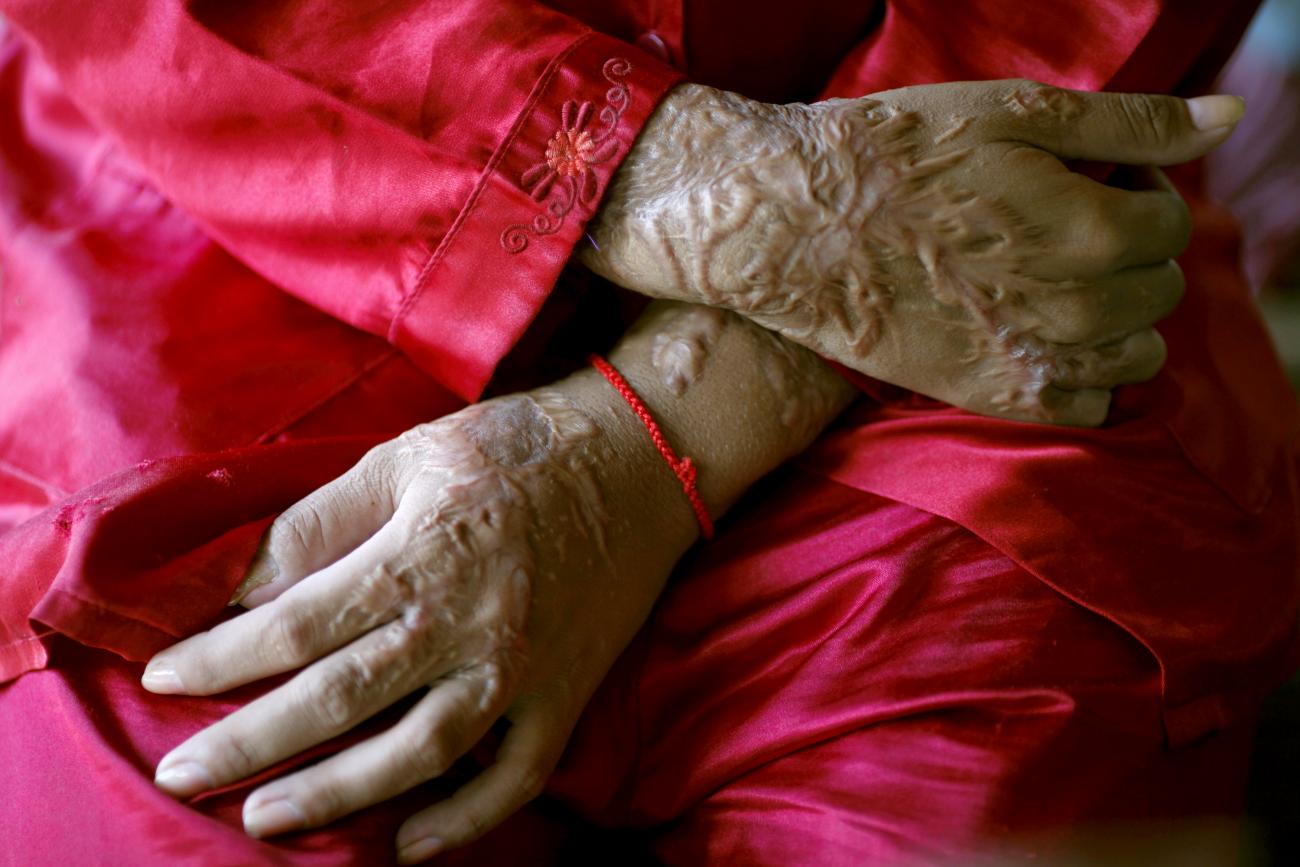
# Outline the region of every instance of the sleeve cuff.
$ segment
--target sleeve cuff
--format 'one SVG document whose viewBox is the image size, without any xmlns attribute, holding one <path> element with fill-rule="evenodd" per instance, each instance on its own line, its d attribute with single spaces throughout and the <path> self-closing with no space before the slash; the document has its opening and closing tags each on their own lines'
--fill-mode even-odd
<svg viewBox="0 0 1300 867">
<path fill-rule="evenodd" d="M 681 73 L 624 42 L 596 33 L 588 33 L 572 43 L 548 66 L 446 236 L 431 255 L 391 325 L 388 338 L 423 369 L 468 401 L 477 400 L 496 368 L 537 314 L 595 211 L 609 183 L 646 121 L 667 91 L 681 80 Z"/>
</svg>

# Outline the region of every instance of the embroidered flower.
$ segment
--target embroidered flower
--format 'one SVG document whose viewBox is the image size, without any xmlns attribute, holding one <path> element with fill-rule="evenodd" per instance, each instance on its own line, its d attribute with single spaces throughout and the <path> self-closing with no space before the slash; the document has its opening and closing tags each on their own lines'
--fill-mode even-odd
<svg viewBox="0 0 1300 867">
<path fill-rule="evenodd" d="M 547 162 L 551 169 L 564 176 L 578 176 L 587 170 L 591 154 L 594 149 L 590 133 L 586 131 L 562 130 L 556 133 L 546 151 Z"/>
<path fill-rule="evenodd" d="M 594 112 L 591 102 L 578 103 L 570 99 L 563 105 L 561 113 L 561 127 L 548 143 L 545 162 L 536 164 L 522 175 L 521 181 L 536 201 L 544 200 L 559 178 L 571 178 L 576 185 L 574 192 L 577 199 L 585 203 L 595 198 L 599 180 L 591 167 L 610 159 L 617 150 L 618 141 L 608 135 L 613 130 L 604 130 L 598 139 L 586 128 Z"/>
<path fill-rule="evenodd" d="M 523 172 L 519 180 L 534 200 L 545 203 L 544 210 L 534 216 L 528 224 L 518 224 L 507 227 L 501 235 L 501 245 L 512 254 L 528 248 L 530 236 L 552 235 L 564 224 L 569 213 L 579 204 L 589 204 L 595 200 L 601 180 L 595 169 L 618 153 L 619 141 L 614 134 L 629 101 L 629 90 L 623 78 L 631 71 L 631 64 L 624 58 L 612 58 L 603 65 L 602 73 L 611 86 L 605 94 L 605 104 L 598 112 L 591 101 L 568 100 L 562 105 L 559 128 L 548 141 L 544 159 Z M 599 129 L 588 128 L 594 115 L 600 120 Z"/>
</svg>

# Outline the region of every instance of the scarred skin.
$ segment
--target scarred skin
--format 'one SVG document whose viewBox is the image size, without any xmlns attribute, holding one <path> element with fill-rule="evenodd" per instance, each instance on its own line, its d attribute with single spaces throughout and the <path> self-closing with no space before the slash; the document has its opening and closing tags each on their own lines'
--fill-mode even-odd
<svg viewBox="0 0 1300 867">
<path fill-rule="evenodd" d="M 594 268 L 638 291 L 737 311 L 658 303 L 609 356 L 657 415 L 671 444 L 700 467 L 699 491 L 716 518 L 753 482 L 801 449 L 852 399 L 853 391 L 813 353 L 754 325 L 755 321 L 865 372 L 980 411 L 1069 423 L 1100 423 L 1111 386 L 1154 373 L 1164 354 L 1151 325 L 1175 303 L 1182 284 L 1170 259 L 1186 240 L 1186 210 L 1169 190 L 1113 191 L 1066 171 L 1056 156 L 1149 163 L 1187 159 L 1226 137 L 1240 106 L 1148 98 L 1071 96 L 1022 81 L 910 88 L 867 100 L 774 108 L 688 85 L 673 92 L 628 159 L 593 230 L 600 247 L 583 255 Z M 620 396 L 596 373 L 586 370 L 552 386 L 483 403 L 413 430 L 371 452 L 353 469 L 277 518 L 240 593 L 252 610 L 162 652 L 149 664 L 142 683 L 155 692 L 207 695 L 302 667 L 294 678 L 178 746 L 159 762 L 157 784 L 180 798 L 227 785 L 332 737 L 412 692 L 428 689 L 395 727 L 308 768 L 260 786 L 245 802 L 245 828 L 257 837 L 320 825 L 438 776 L 501 717 L 512 723 L 494 764 L 451 797 L 408 819 L 396 841 L 400 861 L 413 862 L 475 839 L 540 792 L 588 698 L 642 622 L 697 528 L 683 491 Z"/>
<path fill-rule="evenodd" d="M 699 85 L 682 85 L 663 103 L 621 169 L 590 232 L 595 243 L 581 253 L 584 263 L 623 286 L 651 295 L 725 307 L 857 370 L 982 413 L 1018 419 L 1092 425 L 1103 421 L 1113 386 L 1150 378 L 1164 362 L 1164 344 L 1151 325 L 1170 311 L 1181 296 L 1182 278 L 1173 259 L 1187 243 L 1190 222 L 1181 199 L 1154 174 L 1147 189 L 1131 192 L 1105 187 L 1065 168 L 1060 159 L 1076 157 L 1159 164 L 1186 161 L 1225 140 L 1241 107 L 1232 97 L 1208 97 L 1195 105 L 1210 130 L 1197 130 L 1185 101 L 1167 97 L 1081 94 L 1022 81 L 930 85 L 811 105 L 769 105 Z"/>
<path fill-rule="evenodd" d="M 180 798 L 233 782 L 343 732 L 418 689 L 430 688 L 394 728 L 302 771 L 262 786 L 245 801 L 245 826 L 256 837 L 319 825 L 439 776 L 503 716 L 513 723 L 495 764 L 451 798 L 408 820 L 396 840 L 402 861 L 414 861 L 475 838 L 539 792 L 590 694 L 647 616 L 673 565 L 698 534 L 695 519 L 682 490 L 623 399 L 594 371 L 586 370 L 550 387 L 489 401 L 420 427 L 374 449 L 354 469 L 285 512 L 274 524 L 238 596 L 254 610 L 166 650 L 151 662 L 143 683 L 157 692 L 209 694 L 306 665 L 296 677 L 177 747 L 159 763 L 158 784 Z M 712 515 L 719 516 L 752 482 L 803 448 L 852 399 L 853 390 L 811 352 L 780 340 L 730 312 L 708 311 L 709 339 L 672 355 L 690 374 L 683 380 L 664 375 L 662 345 L 699 326 L 701 310 L 660 301 L 623 339 L 609 357 L 658 415 L 671 444 L 700 465 L 699 489 Z"/>
<path fill-rule="evenodd" d="M 763 329 L 753 329 L 753 339 L 761 350 L 758 354 L 759 370 L 772 394 L 779 399 L 777 410 L 780 422 L 792 431 L 798 441 L 811 440 L 820 430 L 824 419 L 833 417 L 843 390 L 832 382 L 827 366 L 810 351 Z M 710 355 L 727 326 L 736 324 L 736 315 L 717 308 L 698 306 L 665 309 L 664 313 L 649 316 L 639 327 L 654 330 L 651 362 L 665 384 L 678 398 L 701 377 Z"/>
</svg>

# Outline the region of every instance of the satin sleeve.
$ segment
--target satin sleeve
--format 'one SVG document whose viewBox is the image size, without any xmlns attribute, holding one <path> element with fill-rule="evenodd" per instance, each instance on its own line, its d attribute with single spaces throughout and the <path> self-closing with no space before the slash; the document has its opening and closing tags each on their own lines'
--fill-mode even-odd
<svg viewBox="0 0 1300 867">
<path fill-rule="evenodd" d="M 1014 0 L 992 0 L 975 4 L 955 4 L 934 0 L 888 0 L 880 25 L 844 56 L 821 93 L 821 98 L 854 97 L 903 86 L 954 81 L 1027 78 L 1059 86 L 1085 90 L 1193 93 L 1203 91 L 1235 46 L 1259 3 L 1222 4 L 1211 0 L 1104 0 L 1088 3 L 1054 0 L 1028 4 Z"/>
<path fill-rule="evenodd" d="M 2 0 L 0 10 L 40 48 L 79 107 L 135 160 L 156 186 L 230 252 L 284 290 L 358 328 L 387 338 L 437 381 L 472 401 L 541 307 L 617 167 L 660 98 L 680 77 L 672 67 L 576 20 L 530 0 L 425 0 L 405 3 L 101 0 L 94 3 Z"/>
</svg>

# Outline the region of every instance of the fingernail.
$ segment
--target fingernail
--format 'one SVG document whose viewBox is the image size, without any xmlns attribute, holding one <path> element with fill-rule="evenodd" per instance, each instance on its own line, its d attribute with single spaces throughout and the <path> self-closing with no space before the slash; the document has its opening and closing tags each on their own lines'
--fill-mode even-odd
<svg viewBox="0 0 1300 867">
<path fill-rule="evenodd" d="M 155 777 L 155 784 L 176 798 L 186 798 L 212 788 L 214 784 L 208 770 L 196 762 L 183 762 L 173 766 L 159 769 Z"/>
<path fill-rule="evenodd" d="M 1245 101 L 1242 97 L 1226 95 L 1209 95 L 1186 100 L 1187 108 L 1193 124 L 1198 130 L 1209 131 L 1237 123 L 1245 113 Z"/>
<path fill-rule="evenodd" d="M 184 691 L 184 687 L 172 665 L 166 662 L 156 661 L 148 664 L 142 676 L 141 681 L 142 686 L 151 692 L 160 693 L 178 693 Z"/>
<path fill-rule="evenodd" d="M 279 800 L 252 808 L 245 807 L 243 820 L 246 833 L 256 838 L 261 838 L 283 833 L 301 828 L 306 824 L 306 817 L 296 804 L 288 800 Z"/>
<path fill-rule="evenodd" d="M 272 583 L 279 577 L 280 572 L 277 562 L 265 549 L 259 551 L 244 578 L 228 604 L 232 606 L 239 604 L 252 593 L 262 587 Z"/>
<path fill-rule="evenodd" d="M 443 844 L 440 839 L 433 837 L 425 837 L 399 849 L 398 856 L 398 862 L 405 864 L 412 864 L 428 858 L 442 851 Z"/>
</svg>

